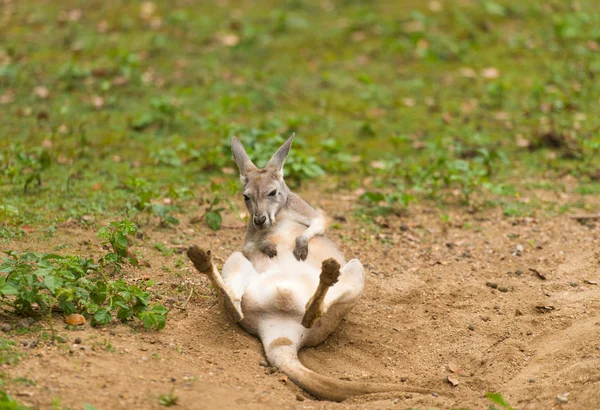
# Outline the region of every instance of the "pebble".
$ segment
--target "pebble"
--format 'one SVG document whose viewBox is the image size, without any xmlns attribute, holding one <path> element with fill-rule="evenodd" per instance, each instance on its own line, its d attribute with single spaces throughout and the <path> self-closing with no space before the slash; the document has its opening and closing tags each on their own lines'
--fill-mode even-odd
<svg viewBox="0 0 600 410">
<path fill-rule="evenodd" d="M 30 342 L 29 345 L 30 348 L 34 348 L 37 347 L 38 343 L 38 341 L 36 340 L 34 340 Z"/>
<path fill-rule="evenodd" d="M 490 288 L 494 289 L 498 288 L 498 287 L 497 283 L 488 281 L 486 282 L 486 286 L 490 287 Z"/>
<path fill-rule="evenodd" d="M 76 337 L 74 340 L 74 344 L 77 344 L 78 345 L 82 343 L 82 338 L 80 337 Z"/>
<path fill-rule="evenodd" d="M 397 404 L 401 401 L 400 400 L 399 398 L 396 398 L 392 400 L 392 404 L 396 405 Z"/>
<path fill-rule="evenodd" d="M 409 379 L 406 377 L 401 377 L 400 380 L 401 382 L 405 382 Z"/>
<path fill-rule="evenodd" d="M 19 328 L 26 328 L 30 326 L 31 325 L 31 321 L 26 319 L 21 319 L 23 320 L 18 321 L 16 325 Z"/>
<path fill-rule="evenodd" d="M 9 332 L 12 328 L 11 324 L 5 323 L 1 325 L 0 328 L 3 332 Z"/>
<path fill-rule="evenodd" d="M 409 230 L 409 229 L 408 225 L 404 224 L 401 224 L 400 226 L 400 230 L 404 232 Z"/>
<path fill-rule="evenodd" d="M 296 400 L 299 401 L 304 401 L 305 399 L 305 397 L 300 394 L 297 394 L 296 396 Z"/>
<path fill-rule="evenodd" d="M 260 362 L 259 360 L 259 365 L 263 367 L 269 367 L 269 365 L 265 360 L 261 360 Z"/>
<path fill-rule="evenodd" d="M 471 324 L 470 323 L 467 327 L 470 331 L 474 331 L 474 326 Z"/>
<path fill-rule="evenodd" d="M 505 293 L 509 291 L 510 290 L 506 287 L 502 286 L 497 288 L 499 289 L 498 290 L 501 292 Z"/>
<path fill-rule="evenodd" d="M 277 372 L 277 368 L 275 367 L 270 367 L 267 369 L 269 374 L 273 374 L 273 373 Z"/>
<path fill-rule="evenodd" d="M 559 395 L 556 398 L 556 400 L 560 403 L 567 403 L 568 401 L 568 393 L 563 393 L 565 394 Z"/>
<path fill-rule="evenodd" d="M 534 378 L 530 378 L 529 381 L 530 383 L 534 383 L 535 381 L 535 379 Z"/>
</svg>

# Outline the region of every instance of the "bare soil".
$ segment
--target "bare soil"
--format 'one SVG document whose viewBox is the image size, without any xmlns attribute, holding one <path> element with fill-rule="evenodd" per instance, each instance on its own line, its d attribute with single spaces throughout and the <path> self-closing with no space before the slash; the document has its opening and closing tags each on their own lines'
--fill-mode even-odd
<svg viewBox="0 0 600 410">
<path fill-rule="evenodd" d="M 35 348 L 19 346 L 26 355 L 17 365 L 3 367 L 12 377 L 27 377 L 37 385 L 10 384 L 9 393 L 25 404 L 51 409 L 53 399 L 76 410 L 88 402 L 98 409 L 159 409 L 158 395 L 172 392 L 179 398 L 176 408 L 189 409 L 328 409 L 449 408 L 454 407 L 487 408 L 486 392 L 500 392 L 511 405 L 522 409 L 600 409 L 600 220 L 583 224 L 567 216 L 506 218 L 497 210 L 474 214 L 450 210 L 451 224 L 442 222 L 435 207 L 415 206 L 407 216 L 386 218 L 377 225 L 356 222 L 352 212 L 356 197 L 325 195 L 311 201 L 332 216 L 345 216 L 348 220 L 329 230 L 329 236 L 338 243 L 348 258 L 359 258 L 367 269 L 367 285 L 362 299 L 325 344 L 301 351 L 301 360 L 313 370 L 330 376 L 355 380 L 403 383 L 427 387 L 439 392 L 439 396 L 391 393 L 358 397 L 339 404 L 315 400 L 288 380 L 284 374 L 265 367 L 261 343 L 230 322 L 220 309 L 207 278 L 197 273 L 183 252 L 164 257 L 151 245 L 158 241 L 181 251 L 191 242 L 211 249 L 219 265 L 242 245 L 244 229 L 238 221 L 226 220 L 227 228 L 215 233 L 205 227 L 185 222 L 175 230 L 147 229 L 135 247 L 152 266 L 140 269 L 128 268 L 128 278 L 156 278 L 155 292 L 171 310 L 166 328 L 158 333 L 123 325 L 60 331 L 70 342 L 56 345 L 41 341 Z M 94 229 L 65 223 L 52 238 L 34 236 L 8 245 L 9 249 L 51 251 L 60 243 L 69 246 L 60 252 L 101 255 Z M 13 330 L 9 337 L 29 342 L 36 334 L 17 335 Z M 5 317 L 15 328 L 19 318 Z M 454 388 L 447 380 L 448 375 L 459 383 Z M 81 345 L 72 344 L 76 336 L 82 339 Z M 193 295 L 183 307 L 192 287 Z M 173 266 L 179 258 L 185 265 Z"/>
</svg>

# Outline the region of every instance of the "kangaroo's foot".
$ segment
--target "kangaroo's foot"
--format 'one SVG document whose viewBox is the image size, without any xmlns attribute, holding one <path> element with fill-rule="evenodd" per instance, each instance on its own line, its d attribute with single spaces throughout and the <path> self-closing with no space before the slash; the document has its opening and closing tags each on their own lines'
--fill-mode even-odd
<svg viewBox="0 0 600 410">
<path fill-rule="evenodd" d="M 295 247 L 293 253 L 296 259 L 300 261 L 302 261 L 306 260 L 308 253 L 308 239 L 304 236 L 301 235 L 296 238 L 295 243 Z"/>
<path fill-rule="evenodd" d="M 340 272 L 340 265 L 334 258 L 330 258 L 322 262 L 322 269 L 319 284 L 312 298 L 308 301 L 302 321 L 302 325 L 307 328 L 311 327 L 317 319 L 323 315 L 323 305 L 325 297 L 329 288 L 337 282 Z"/>
<path fill-rule="evenodd" d="M 222 300 L 224 308 L 234 322 L 240 322 L 243 318 L 243 314 L 240 305 L 240 298 L 236 296 L 234 292 L 226 285 L 216 267 L 212 262 L 211 251 L 202 249 L 195 245 L 193 245 L 188 248 L 187 253 L 188 256 L 198 271 L 208 276 L 219 295 L 219 298 Z"/>
</svg>

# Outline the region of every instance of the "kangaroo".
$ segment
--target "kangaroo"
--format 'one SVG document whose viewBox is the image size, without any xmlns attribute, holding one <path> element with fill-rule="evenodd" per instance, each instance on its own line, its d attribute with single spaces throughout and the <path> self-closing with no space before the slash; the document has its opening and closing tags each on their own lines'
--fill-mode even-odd
<svg viewBox="0 0 600 410">
<path fill-rule="evenodd" d="M 207 275 L 217 290 L 221 304 L 232 320 L 261 340 L 269 363 L 283 372 L 297 385 L 319 399 L 341 401 L 352 396 L 378 392 L 396 391 L 431 394 L 431 390 L 412 386 L 344 381 L 318 374 L 307 368 L 299 361 L 298 352 L 301 348 L 318 345 L 326 339 L 358 301 L 363 291 L 365 278 L 364 268 L 357 258 L 347 262 L 341 252 L 325 235 L 325 218 L 286 186 L 283 177 L 283 167 L 290 150 L 294 134 L 278 150 L 262 170 L 253 164 L 240 141 L 233 136 L 232 143 L 233 156 L 240 170 L 244 199 L 250 215 L 243 252 L 234 252 L 226 261 L 220 274 L 212 260 L 211 252 L 192 245 L 186 253 L 199 272 Z"/>
</svg>

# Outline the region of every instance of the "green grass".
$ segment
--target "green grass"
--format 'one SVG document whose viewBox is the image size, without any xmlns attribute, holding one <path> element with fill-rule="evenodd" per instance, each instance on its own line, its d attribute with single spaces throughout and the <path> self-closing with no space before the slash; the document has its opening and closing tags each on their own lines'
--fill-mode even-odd
<svg viewBox="0 0 600 410">
<path fill-rule="evenodd" d="M 179 222 L 170 213 L 185 210 L 195 192 L 209 187 L 211 178 L 235 180 L 221 169 L 234 167 L 229 155 L 229 136 L 242 135 L 259 163 L 267 159 L 273 147 L 293 130 L 299 135 L 288 165 L 288 177 L 295 185 L 325 173 L 337 176 L 339 188 L 355 188 L 365 174 L 375 177 L 372 184 L 444 202 L 452 197 L 469 206 L 480 192 L 488 193 L 505 181 L 518 182 L 525 172 L 531 180 L 569 173 L 582 181 L 581 194 L 598 193 L 598 164 L 591 159 L 600 151 L 600 118 L 593 112 L 600 98 L 600 86 L 595 79 L 600 71 L 600 16 L 594 0 L 581 0 L 576 7 L 567 2 L 480 1 L 466 4 L 456 1 L 444 2 L 441 11 L 416 1 L 259 1 L 255 6 L 236 1 L 223 8 L 209 2 L 175 3 L 160 1 L 144 6 L 136 2 L 86 2 L 66 1 L 59 4 L 24 1 L 10 7 L 11 17 L 0 22 L 0 94 L 3 107 L 0 156 L 3 202 L 0 206 L 0 236 L 19 239 L 31 227 L 53 236 L 55 225 L 72 218 L 86 224 L 95 216 L 147 212 L 166 228 Z M 158 200 L 167 197 L 173 200 L 167 207 Z M 225 189 L 221 196 L 230 197 L 232 190 Z"/>
</svg>

